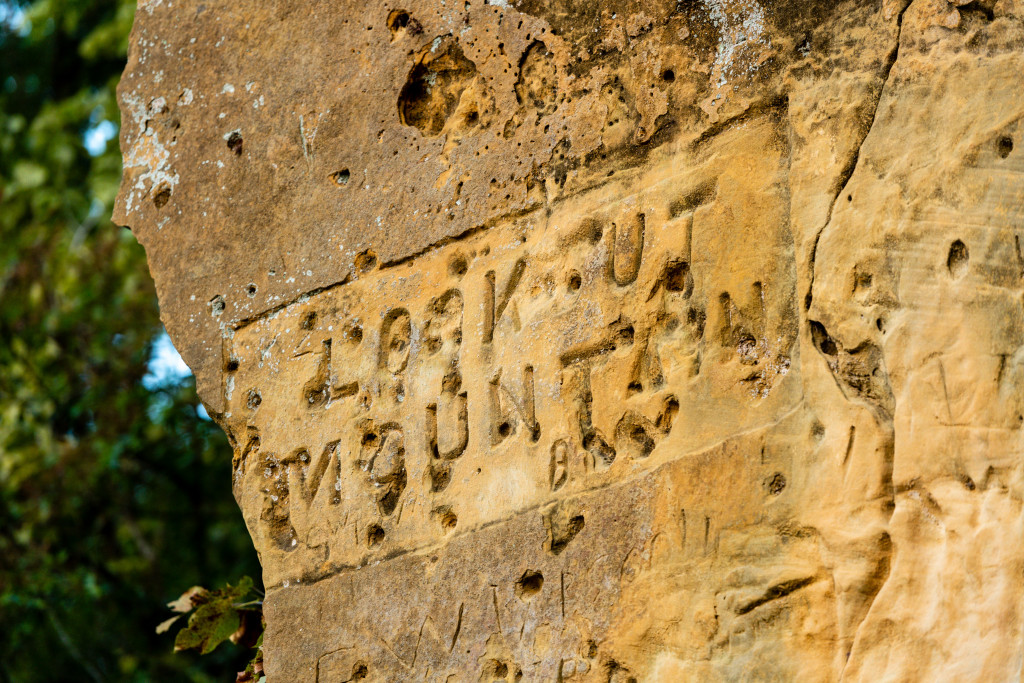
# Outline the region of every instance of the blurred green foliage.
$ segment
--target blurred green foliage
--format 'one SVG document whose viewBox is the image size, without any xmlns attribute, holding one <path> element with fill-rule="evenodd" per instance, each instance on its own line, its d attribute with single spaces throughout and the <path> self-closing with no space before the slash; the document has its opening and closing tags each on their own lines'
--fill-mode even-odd
<svg viewBox="0 0 1024 683">
<path fill-rule="evenodd" d="M 102 133 L 119 123 L 114 91 L 124 60 L 135 3 L 118 0 L 40 0 L 34 3 L 0 0 L 0 681 L 225 681 L 243 668 L 252 651 L 222 647 L 208 657 L 173 653 L 173 636 L 153 632 L 168 612 L 165 604 L 193 584 L 220 585 L 243 574 L 260 575 L 254 551 L 230 492 L 230 448 L 218 427 L 199 417 L 192 379 L 148 387 L 142 384 L 154 342 L 163 332 L 143 252 L 129 231 L 114 226 L 109 218 L 120 175 L 120 156 L 115 140 L 104 146 Z M 92 155 L 83 142 L 90 135 Z"/>
</svg>

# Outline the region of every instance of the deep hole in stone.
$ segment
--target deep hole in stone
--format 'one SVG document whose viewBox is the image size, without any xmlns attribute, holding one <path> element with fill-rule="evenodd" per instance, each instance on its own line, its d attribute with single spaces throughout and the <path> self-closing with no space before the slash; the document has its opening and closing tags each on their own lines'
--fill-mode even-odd
<svg viewBox="0 0 1024 683">
<path fill-rule="evenodd" d="M 410 17 L 409 13 L 403 10 L 393 10 L 389 15 L 387 24 L 389 29 L 393 31 L 393 32 L 405 27 L 409 24 Z"/>
<path fill-rule="evenodd" d="M 250 283 L 246 288 L 246 292 L 249 297 L 254 297 L 257 292 L 257 287 L 254 283 Z"/>
<path fill-rule="evenodd" d="M 243 151 L 243 140 L 242 136 L 239 132 L 235 131 L 228 136 L 226 143 L 228 148 L 237 155 L 241 155 Z"/>
<path fill-rule="evenodd" d="M 515 594 L 520 600 L 527 601 L 531 599 L 541 591 L 544 583 L 543 575 L 539 571 L 527 570 L 516 583 L 515 588 Z"/>
<path fill-rule="evenodd" d="M 378 508 L 383 515 L 388 516 L 393 514 L 398 504 L 401 493 L 404 488 L 404 484 L 400 487 L 391 487 L 382 495 L 378 498 Z"/>
<path fill-rule="evenodd" d="M 947 261 L 947 268 L 951 277 L 958 279 L 962 277 L 967 271 L 969 259 L 969 251 L 965 243 L 958 239 L 953 242 L 950 246 Z"/>
<path fill-rule="evenodd" d="M 1008 136 L 1001 136 L 997 141 L 997 152 L 1000 158 L 1006 159 L 1013 150 L 1014 144 L 1012 138 Z"/>
<path fill-rule="evenodd" d="M 339 186 L 344 186 L 348 184 L 351 175 L 349 170 L 347 168 L 336 172 L 331 176 L 335 184 Z"/>
<path fill-rule="evenodd" d="M 562 529 L 556 530 L 552 528 L 552 532 L 550 547 L 550 551 L 555 555 L 561 554 L 568 546 L 573 539 L 582 531 L 585 526 L 585 519 L 582 513 L 571 517 Z"/>
<path fill-rule="evenodd" d="M 688 288 L 689 264 L 684 261 L 676 261 L 668 264 L 665 273 L 665 285 L 667 290 L 673 292 L 686 292 Z"/>
<path fill-rule="evenodd" d="M 442 530 L 445 533 L 449 533 L 455 529 L 458 522 L 458 518 L 454 511 L 447 506 L 434 510 Z"/>
<path fill-rule="evenodd" d="M 416 127 L 426 135 L 433 136 L 439 135 L 449 118 L 453 115 L 467 86 L 477 77 L 477 66 L 465 56 L 461 48 L 455 40 L 449 37 L 433 50 L 422 53 L 410 71 L 400 94 L 398 102 L 399 117 L 402 124 Z"/>
<path fill-rule="evenodd" d="M 385 533 L 382 527 L 378 524 L 371 524 L 367 530 L 367 545 L 372 548 L 380 545 L 384 541 Z"/>
<path fill-rule="evenodd" d="M 570 275 L 568 280 L 567 287 L 569 292 L 574 292 L 578 291 L 581 287 L 582 279 L 579 273 L 573 271 Z"/>
<path fill-rule="evenodd" d="M 227 372 L 234 372 L 238 370 L 239 366 L 239 360 L 232 358 L 226 364 L 225 368 Z"/>
<path fill-rule="evenodd" d="M 171 188 L 165 184 L 158 187 L 157 191 L 153 194 L 153 202 L 156 208 L 160 209 L 168 203 L 171 195 Z"/>
<path fill-rule="evenodd" d="M 375 253 L 369 249 L 360 253 L 356 256 L 354 266 L 360 271 L 365 273 L 372 269 L 377 263 L 377 258 Z"/>
<path fill-rule="evenodd" d="M 617 334 L 617 341 L 625 346 L 633 343 L 635 335 L 634 327 L 630 324 L 627 324 L 620 329 Z"/>
<path fill-rule="evenodd" d="M 662 79 L 666 82 L 673 82 L 675 79 L 675 75 L 674 70 L 670 69 L 665 69 L 662 73 Z"/>
<path fill-rule="evenodd" d="M 812 339 L 819 350 L 827 356 L 834 357 L 838 354 L 838 348 L 834 340 L 828 334 L 824 326 L 819 321 L 810 321 Z"/>
<path fill-rule="evenodd" d="M 468 263 L 466 257 L 461 255 L 457 255 L 452 260 L 449 266 L 449 272 L 452 276 L 461 277 L 468 271 Z"/>
</svg>

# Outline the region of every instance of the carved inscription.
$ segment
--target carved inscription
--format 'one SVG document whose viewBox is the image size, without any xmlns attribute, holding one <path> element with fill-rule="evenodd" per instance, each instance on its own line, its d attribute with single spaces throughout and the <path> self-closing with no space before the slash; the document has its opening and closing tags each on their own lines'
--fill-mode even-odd
<svg viewBox="0 0 1024 683">
<path fill-rule="evenodd" d="M 568 202 L 548 215 L 540 211 L 420 256 L 415 265 L 378 270 L 237 329 L 230 345 L 226 421 L 254 434 L 236 458 L 236 492 L 254 534 L 270 537 L 281 553 L 307 553 L 324 566 L 352 566 L 380 552 L 426 547 L 445 534 L 478 526 L 652 468 L 725 439 L 757 418 L 767 422 L 798 398 L 785 382 L 796 331 L 787 327 L 794 298 L 785 196 L 745 196 L 712 166 L 652 179 L 642 194 L 630 194 L 630 183 L 610 184 Z M 750 160 L 768 176 L 782 161 L 769 155 Z M 752 283 L 736 280 L 739 271 L 757 278 Z M 263 557 L 273 576 L 274 559 Z"/>
</svg>

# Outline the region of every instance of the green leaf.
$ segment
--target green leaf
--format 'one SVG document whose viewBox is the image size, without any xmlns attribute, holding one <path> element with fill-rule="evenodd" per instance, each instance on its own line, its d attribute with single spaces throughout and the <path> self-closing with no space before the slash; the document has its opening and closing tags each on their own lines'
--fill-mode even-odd
<svg viewBox="0 0 1024 683">
<path fill-rule="evenodd" d="M 235 586 L 229 584 L 218 590 L 206 591 L 200 587 L 194 587 L 177 600 L 168 605 L 177 611 L 189 611 L 184 607 L 199 604 L 194 613 L 190 616 L 187 627 L 181 630 L 175 638 L 175 651 L 198 649 L 201 654 L 207 654 L 238 631 L 242 624 L 242 611 L 250 611 L 244 607 L 240 608 L 235 604 L 252 591 L 253 585 L 252 579 L 244 575 Z"/>
<path fill-rule="evenodd" d="M 190 649 L 197 649 L 204 655 L 212 651 L 221 643 L 229 638 L 238 628 L 240 624 L 240 616 L 238 611 L 232 606 L 230 601 L 219 600 L 200 606 L 190 618 L 187 627 L 178 633 L 175 642 L 175 652 Z"/>
</svg>

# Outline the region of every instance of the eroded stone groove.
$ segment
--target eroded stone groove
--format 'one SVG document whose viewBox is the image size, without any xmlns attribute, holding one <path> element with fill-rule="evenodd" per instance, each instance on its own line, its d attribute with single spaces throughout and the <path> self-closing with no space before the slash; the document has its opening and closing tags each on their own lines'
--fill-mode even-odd
<svg viewBox="0 0 1024 683">
<path fill-rule="evenodd" d="M 945 0 L 806 2 L 767 0 L 338 3 L 205 5 L 154 1 L 141 4 L 121 90 L 126 170 L 117 213 L 146 246 L 171 337 L 195 370 L 201 398 L 232 441 L 233 488 L 265 570 L 268 678 L 272 681 L 376 681 L 1005 680 L 1015 677 L 1023 653 L 1021 567 L 1022 294 L 1024 9 L 1018 0 L 948 4 Z"/>
</svg>

